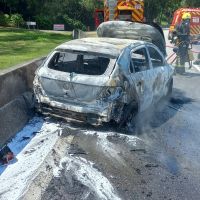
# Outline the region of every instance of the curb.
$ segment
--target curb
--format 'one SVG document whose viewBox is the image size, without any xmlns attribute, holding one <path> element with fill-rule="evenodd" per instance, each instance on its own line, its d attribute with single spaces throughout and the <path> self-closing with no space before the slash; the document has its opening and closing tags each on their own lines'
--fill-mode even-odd
<svg viewBox="0 0 200 200">
<path fill-rule="evenodd" d="M 23 128 L 26 123 L 27 123 L 31 116 L 31 106 L 33 99 L 31 99 L 32 94 L 28 92 L 16 98 L 12 101 L 0 108 L 0 148 L 19 131 Z"/>
</svg>

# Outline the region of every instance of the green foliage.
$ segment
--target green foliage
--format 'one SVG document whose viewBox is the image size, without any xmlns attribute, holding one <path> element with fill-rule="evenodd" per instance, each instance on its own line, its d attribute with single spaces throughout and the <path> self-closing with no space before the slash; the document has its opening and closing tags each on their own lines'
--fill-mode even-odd
<svg viewBox="0 0 200 200">
<path fill-rule="evenodd" d="M 63 19 L 65 26 L 66 30 L 78 29 L 85 30 L 86 30 L 86 28 L 84 24 L 80 21 L 75 19 L 70 18 L 68 15 L 64 15 L 63 18 Z"/>
<path fill-rule="evenodd" d="M 52 29 L 52 25 L 53 25 L 52 21 L 49 16 L 39 15 L 38 14 L 35 18 L 36 21 L 39 28 L 40 29 Z"/>
<path fill-rule="evenodd" d="M 181 0 L 146 0 L 145 3 L 145 15 L 148 21 L 151 21 L 155 19 L 159 22 L 161 23 L 161 21 L 168 21 L 170 24 L 171 19 L 173 15 L 174 11 L 180 7 L 182 2 Z"/>
<path fill-rule="evenodd" d="M 22 15 L 20 14 L 12 14 L 10 17 L 10 22 L 11 26 L 18 27 L 22 26 L 23 24 L 24 26 L 24 21 Z"/>
<path fill-rule="evenodd" d="M 8 25 L 9 25 L 10 21 L 10 16 L 8 14 L 4 14 L 5 24 Z"/>
<path fill-rule="evenodd" d="M 183 3 L 185 6 L 196 7 L 200 7 L 200 1 L 198 0 L 184 0 Z"/>
<path fill-rule="evenodd" d="M 8 26 L 19 27 L 24 25 L 24 21 L 22 15 L 20 14 L 13 14 L 9 16 L 10 15 L 6 14 L 0 13 L 0 25 L 3 26 Z"/>
<path fill-rule="evenodd" d="M 50 16 L 39 15 L 35 17 L 35 19 L 37 23 L 39 28 L 42 29 L 52 29 L 53 25 L 53 24 L 58 23 L 64 24 L 65 26 L 65 30 L 70 30 L 77 29 L 86 30 L 86 28 L 84 24 L 80 21 L 75 19 L 70 18 L 69 16 L 65 14 L 66 15 L 57 15 L 56 18 L 54 18 Z"/>
<path fill-rule="evenodd" d="M 40 28 L 45 29 L 52 29 L 53 23 L 64 23 L 67 30 L 70 30 L 74 28 L 79 28 L 84 29 L 89 25 L 91 30 L 94 26 L 94 12 L 95 8 L 103 8 L 103 0 L 2 0 L 2 6 L 8 9 L 3 13 L 20 13 L 26 21 L 36 21 Z M 152 21 L 155 19 L 159 22 L 166 22 L 170 23 L 172 17 L 175 10 L 181 7 L 200 7 L 200 0 L 144 0 L 145 4 L 145 16 L 148 21 Z M 0 13 L 0 24 L 6 25 L 7 23 Z M 20 25 L 21 21 L 15 17 L 13 21 L 16 26 Z"/>
<path fill-rule="evenodd" d="M 8 14 L 6 14 L 0 13 L 0 25 L 3 26 L 8 26 L 10 21 L 10 18 Z"/>
</svg>

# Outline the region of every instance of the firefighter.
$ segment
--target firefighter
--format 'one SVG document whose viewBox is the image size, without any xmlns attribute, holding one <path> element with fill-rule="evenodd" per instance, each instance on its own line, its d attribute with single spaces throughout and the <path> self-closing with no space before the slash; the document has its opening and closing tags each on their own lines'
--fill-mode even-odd
<svg viewBox="0 0 200 200">
<path fill-rule="evenodd" d="M 182 21 L 176 26 L 175 31 L 173 34 L 173 36 L 176 36 L 177 40 L 174 40 L 174 37 L 173 40 L 174 42 L 177 47 L 177 66 L 180 73 L 183 72 L 185 72 L 185 62 L 189 62 L 190 64 L 188 50 L 189 50 L 190 38 L 190 26 L 191 14 L 186 12 L 187 13 L 183 13 L 182 17 Z"/>
</svg>

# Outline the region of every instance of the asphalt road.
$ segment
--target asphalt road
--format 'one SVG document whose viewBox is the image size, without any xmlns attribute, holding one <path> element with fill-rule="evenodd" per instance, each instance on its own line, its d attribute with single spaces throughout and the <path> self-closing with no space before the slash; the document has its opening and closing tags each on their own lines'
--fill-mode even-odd
<svg viewBox="0 0 200 200">
<path fill-rule="evenodd" d="M 145 199 L 159 200 L 164 199 L 170 200 L 189 199 L 199 200 L 200 192 L 200 174 L 199 170 L 200 166 L 200 152 L 199 122 L 200 116 L 199 112 L 200 106 L 200 90 L 198 87 L 200 83 L 199 75 L 189 73 L 182 76 L 176 76 L 175 80 L 173 96 L 170 102 L 166 102 L 153 111 L 147 113 L 144 117 L 144 122 L 143 130 L 139 133 L 133 131 L 131 134 L 125 131 L 121 131 L 112 126 L 106 126 L 98 128 L 78 125 L 63 125 L 65 134 L 74 136 L 70 146 L 66 152 L 64 161 L 61 161 L 61 166 L 58 167 L 59 175 L 53 177 L 42 195 L 42 199 L 104 199 L 140 200 Z"/>
<path fill-rule="evenodd" d="M 24 199 L 34 199 L 34 193 L 37 193 L 39 188 L 41 194 L 39 199 L 63 199 L 72 200 L 76 199 L 97 200 L 104 199 L 111 200 L 115 199 L 128 200 L 138 200 L 145 199 L 160 200 L 164 199 L 171 200 L 195 200 L 199 199 L 200 193 L 200 142 L 199 131 L 200 127 L 199 122 L 200 116 L 199 112 L 200 108 L 200 75 L 197 70 L 192 68 L 191 71 L 187 69 L 185 75 L 176 75 L 174 78 L 174 86 L 171 100 L 160 102 L 156 107 L 149 110 L 143 114 L 143 126 L 141 131 L 134 130 L 130 131 L 119 129 L 113 125 L 109 124 L 96 128 L 86 125 L 61 123 L 63 138 L 71 138 L 70 143 L 59 163 L 54 169 L 50 180 L 42 190 L 40 186 L 45 183 L 45 174 L 39 179 L 39 183 L 35 182 L 30 188 L 31 192 L 26 193 Z M 167 50 L 169 56 L 172 51 L 169 47 Z M 195 47 L 198 51 L 200 47 Z M 60 147 L 63 147 L 63 143 Z"/>
</svg>

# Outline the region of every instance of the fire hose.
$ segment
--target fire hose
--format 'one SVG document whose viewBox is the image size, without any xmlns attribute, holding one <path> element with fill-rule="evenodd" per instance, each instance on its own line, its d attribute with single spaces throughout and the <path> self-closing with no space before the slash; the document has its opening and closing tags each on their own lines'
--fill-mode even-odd
<svg viewBox="0 0 200 200">
<path fill-rule="evenodd" d="M 173 52 L 172 55 L 171 53 L 167 59 L 168 63 L 172 57 L 173 59 L 173 56 L 177 53 Z M 191 52 L 196 54 L 200 54 L 200 51 L 191 50 Z M 169 63 L 172 64 L 173 64 L 177 57 L 177 54 L 174 59 Z M 174 48 L 174 46 L 172 46 L 166 45 L 166 47 L 170 48 Z"/>
</svg>

